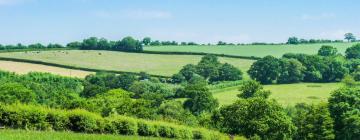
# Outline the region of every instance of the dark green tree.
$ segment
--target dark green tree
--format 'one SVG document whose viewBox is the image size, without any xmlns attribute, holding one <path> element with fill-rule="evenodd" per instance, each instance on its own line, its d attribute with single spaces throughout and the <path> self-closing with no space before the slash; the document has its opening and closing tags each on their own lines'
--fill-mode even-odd
<svg viewBox="0 0 360 140">
<path fill-rule="evenodd" d="M 248 81 L 245 81 L 239 89 L 240 93 L 240 94 L 236 95 L 240 98 L 246 99 L 249 98 L 257 97 L 266 98 L 264 99 L 268 98 L 271 93 L 270 91 L 266 90 L 264 90 L 262 85 L 259 82 L 252 80 Z"/>
<path fill-rule="evenodd" d="M 201 75 L 202 76 L 206 79 L 210 78 L 211 77 L 216 77 L 219 73 L 219 71 L 218 70 L 221 65 L 221 64 L 218 59 L 215 55 L 207 55 L 203 57 L 202 58 L 201 60 L 196 67 L 197 69 L 197 74 Z"/>
<path fill-rule="evenodd" d="M 277 103 L 273 100 L 269 101 L 265 99 L 261 98 L 250 98 L 248 99 L 241 99 L 232 104 L 232 105 L 221 107 L 220 111 L 221 121 L 221 127 L 224 132 L 231 134 L 243 135 L 249 138 L 257 134 L 261 139 L 292 139 L 296 127 L 292 124 L 291 120 L 284 112 L 283 108 Z"/>
<path fill-rule="evenodd" d="M 297 104 L 295 107 L 296 111 L 291 115 L 294 123 L 297 128 L 297 132 L 294 137 L 295 140 L 305 140 L 303 139 L 310 140 L 332 140 L 336 137 L 335 136 L 333 128 L 333 120 L 330 116 L 330 115 L 327 104 L 322 103 L 318 105 Z"/>
<path fill-rule="evenodd" d="M 272 56 L 267 56 L 253 63 L 249 70 L 248 69 L 248 73 L 252 79 L 256 80 L 262 83 L 263 84 L 269 84 L 273 83 L 274 80 L 276 80 L 279 74 L 279 60 L 276 58 Z"/>
<path fill-rule="evenodd" d="M 151 38 L 149 37 L 145 37 L 142 41 L 143 44 L 146 45 L 150 45 L 151 41 Z"/>
<path fill-rule="evenodd" d="M 336 55 L 338 51 L 336 50 L 338 49 L 332 46 L 327 45 L 323 45 L 318 51 L 318 55 L 323 56 L 334 56 Z"/>
<path fill-rule="evenodd" d="M 347 41 L 348 39 L 348 42 L 356 40 L 356 38 L 353 33 L 346 33 L 344 36 Z"/>
<path fill-rule="evenodd" d="M 348 59 L 360 59 L 360 43 L 358 44 L 356 44 L 351 47 L 347 48 L 345 52 L 347 60 Z"/>
<path fill-rule="evenodd" d="M 286 59 L 282 58 L 284 59 L 280 59 L 280 65 L 279 76 L 277 80 L 277 83 L 294 83 L 301 82 L 304 78 L 304 72 L 306 69 L 298 60 L 294 59 Z"/>
<path fill-rule="evenodd" d="M 287 42 L 287 44 L 299 44 L 299 39 L 296 37 L 290 37 Z"/>
<path fill-rule="evenodd" d="M 242 72 L 237 68 L 230 64 L 226 63 L 220 66 L 218 70 L 218 75 L 214 75 L 211 77 L 210 78 L 210 82 L 221 81 L 232 81 L 241 80 L 242 78 Z"/>
</svg>

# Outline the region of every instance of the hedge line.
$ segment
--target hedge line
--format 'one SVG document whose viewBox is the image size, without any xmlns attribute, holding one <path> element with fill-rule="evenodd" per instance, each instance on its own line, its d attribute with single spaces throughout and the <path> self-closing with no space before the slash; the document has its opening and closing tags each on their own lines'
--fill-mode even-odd
<svg viewBox="0 0 360 140">
<path fill-rule="evenodd" d="M 138 75 L 141 73 L 133 72 L 120 71 L 112 70 L 104 70 L 98 69 L 88 68 L 73 66 L 66 65 L 53 63 L 40 61 L 36 60 L 32 60 L 24 59 L 14 58 L 0 57 L 0 60 L 7 61 L 22 62 L 35 64 L 39 64 L 44 65 L 57 67 L 69 69 L 79 70 L 95 72 L 106 72 L 120 74 L 131 74 Z M 160 75 L 148 74 L 152 77 L 163 78 L 171 78 L 168 76 L 164 76 Z"/>
<path fill-rule="evenodd" d="M 214 55 L 220 57 L 238 58 L 242 59 L 257 60 L 261 59 L 261 57 L 251 56 L 240 56 L 234 55 L 220 54 L 212 53 L 196 52 L 175 52 L 159 51 L 147 51 L 145 50 L 141 52 L 137 52 L 139 53 L 152 54 L 156 54 L 173 55 L 209 55 L 207 54 Z"/>
<path fill-rule="evenodd" d="M 0 104 L 0 125 L 17 129 L 38 130 L 72 131 L 86 133 L 95 133 L 127 135 L 133 135 L 157 137 L 184 139 L 207 139 L 212 140 L 229 139 L 225 134 L 201 128 L 195 128 L 184 126 L 163 122 L 138 119 L 118 115 L 104 118 L 97 114 L 92 113 L 85 110 L 78 109 L 72 110 L 63 110 L 51 109 L 39 106 L 18 104 L 8 105 Z"/>
<path fill-rule="evenodd" d="M 49 51 L 64 50 L 78 50 L 74 48 L 69 48 L 63 47 L 65 48 L 33 48 L 17 49 L 6 49 L 0 50 L 0 53 L 16 52 L 20 52 L 31 51 Z"/>
</svg>

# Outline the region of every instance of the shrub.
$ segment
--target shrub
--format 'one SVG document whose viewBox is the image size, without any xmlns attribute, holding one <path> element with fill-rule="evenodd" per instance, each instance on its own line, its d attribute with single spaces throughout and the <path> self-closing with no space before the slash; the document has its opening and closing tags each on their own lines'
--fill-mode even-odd
<svg viewBox="0 0 360 140">
<path fill-rule="evenodd" d="M 156 128 L 154 124 L 150 122 L 144 121 L 138 121 L 137 126 L 138 124 L 138 134 L 141 136 L 150 136 L 157 137 L 159 136 Z"/>
<path fill-rule="evenodd" d="M 121 116 L 117 116 L 115 117 L 109 118 L 109 122 L 111 127 L 116 134 L 129 135 L 136 135 L 137 133 L 137 123 L 135 119 Z"/>
<path fill-rule="evenodd" d="M 62 131 L 67 130 L 67 126 L 68 126 L 70 122 L 69 123 L 69 119 L 66 113 L 66 111 L 54 110 L 50 110 L 47 115 L 46 120 L 51 125 L 52 129 L 58 131 Z"/>
<path fill-rule="evenodd" d="M 101 132 L 102 130 L 101 126 L 105 125 L 104 124 L 103 120 L 101 117 L 101 116 L 94 114 L 84 110 L 77 109 L 72 111 L 68 114 L 70 124 L 69 125 L 70 130 L 77 132 L 83 132 L 88 133 Z"/>
</svg>

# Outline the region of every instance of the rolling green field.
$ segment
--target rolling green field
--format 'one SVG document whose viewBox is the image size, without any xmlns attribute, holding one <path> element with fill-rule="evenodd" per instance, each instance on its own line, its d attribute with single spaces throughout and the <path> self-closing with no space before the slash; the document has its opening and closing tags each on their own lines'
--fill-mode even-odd
<svg viewBox="0 0 360 140">
<path fill-rule="evenodd" d="M 135 136 L 127 136 L 115 135 L 95 134 L 83 134 L 79 133 L 63 132 L 58 132 L 50 131 L 48 132 L 36 131 L 16 130 L 6 129 L 4 130 L 0 130 L 0 140 L 135 140 L 133 139 L 140 140 L 163 140 L 160 138 L 143 137 Z"/>
<path fill-rule="evenodd" d="M 230 46 L 229 45 L 223 46 L 158 46 L 144 47 L 145 50 L 150 51 L 162 51 L 167 52 L 165 51 L 174 52 L 199 52 L 219 54 L 223 54 L 241 56 L 250 56 L 263 57 L 267 55 L 272 55 L 277 57 L 281 57 L 284 53 L 299 53 L 312 54 L 316 54 L 319 48 L 323 45 L 330 45 L 336 47 L 340 53 L 344 53 L 346 49 L 355 43 L 327 43 L 323 44 L 319 43 L 320 44 L 311 44 L 289 45 L 252 45 Z"/>
<path fill-rule="evenodd" d="M 126 71 L 131 72 L 139 72 L 143 71 L 152 74 L 160 75 L 169 76 L 176 73 L 185 65 L 190 63 L 195 64 L 200 60 L 202 56 L 194 55 L 169 55 L 151 54 L 133 53 L 129 53 L 110 51 L 93 51 L 71 50 L 65 51 L 51 51 L 29 52 L 20 52 L 4 53 L 0 53 L 0 57 L 15 58 L 34 60 L 53 63 L 79 67 L 106 70 Z M 239 68 L 245 73 L 249 68 L 254 61 L 250 60 L 234 58 L 227 58 L 223 57 L 218 60 L 229 63 Z"/>
<path fill-rule="evenodd" d="M 271 91 L 272 93 L 270 96 L 271 99 L 274 99 L 284 106 L 292 106 L 298 103 L 312 103 L 327 102 L 328 97 L 329 97 L 331 92 L 341 87 L 341 83 L 301 83 L 297 84 L 293 84 L 271 85 L 265 85 L 264 88 Z M 224 89 L 220 91 L 215 91 L 214 93 L 214 97 L 218 99 L 221 106 L 222 105 L 226 105 L 230 104 L 234 102 L 238 99 L 236 94 L 239 94 L 238 87 L 233 87 L 225 89 Z"/>
</svg>

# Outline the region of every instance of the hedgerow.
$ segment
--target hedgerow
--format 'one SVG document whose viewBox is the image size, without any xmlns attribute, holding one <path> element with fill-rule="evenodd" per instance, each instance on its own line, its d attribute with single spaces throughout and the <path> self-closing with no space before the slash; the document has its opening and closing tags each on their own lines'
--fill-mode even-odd
<svg viewBox="0 0 360 140">
<path fill-rule="evenodd" d="M 0 104 L 0 126 L 18 129 L 35 130 L 71 131 L 83 133 L 101 133 L 125 135 L 133 135 L 181 139 L 207 139 L 211 140 L 228 139 L 227 136 L 219 132 L 200 128 L 195 128 L 164 122 L 139 119 L 117 115 L 112 115 L 108 117 L 101 117 L 100 115 L 80 109 L 70 110 L 66 110 L 52 109 L 40 106 L 32 105 L 16 104 L 8 105 Z"/>
</svg>

